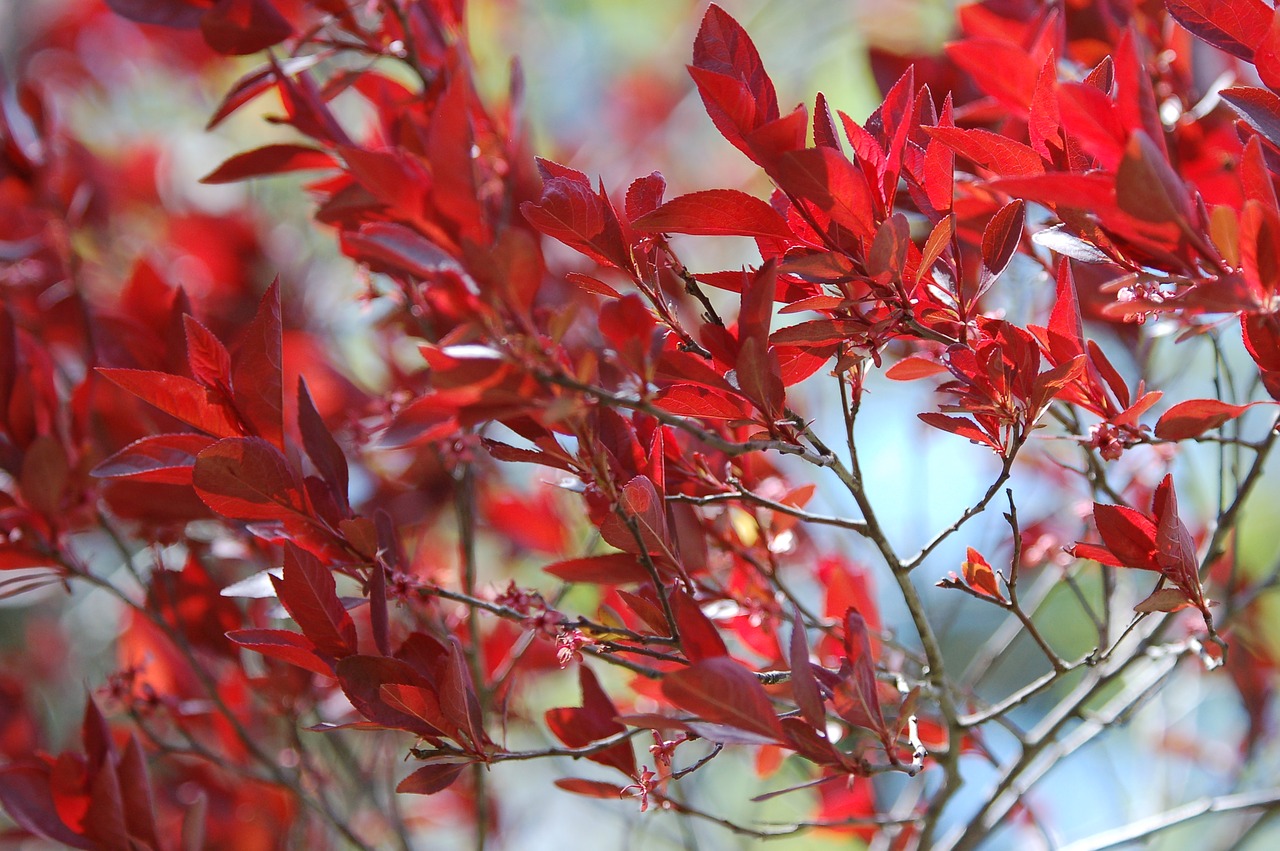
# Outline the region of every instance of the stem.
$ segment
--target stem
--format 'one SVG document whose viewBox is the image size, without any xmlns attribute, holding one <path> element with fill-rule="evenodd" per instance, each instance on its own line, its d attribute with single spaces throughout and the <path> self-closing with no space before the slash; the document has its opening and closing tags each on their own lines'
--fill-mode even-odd
<svg viewBox="0 0 1280 851">
<path fill-rule="evenodd" d="M 473 468 L 470 463 L 463 463 L 456 474 L 455 504 L 458 527 L 459 562 L 461 574 L 461 584 L 466 595 L 475 599 L 477 576 L 475 526 L 475 492 Z M 486 846 L 489 812 L 484 765 L 477 763 L 472 767 L 475 807 L 475 825 L 474 846 L 477 851 L 484 851 Z M 483 702 L 485 691 L 481 633 L 477 609 L 473 607 L 467 610 L 469 644 L 465 652 L 478 695 Z M 481 708 L 482 717 L 485 709 L 482 703 Z"/>
</svg>

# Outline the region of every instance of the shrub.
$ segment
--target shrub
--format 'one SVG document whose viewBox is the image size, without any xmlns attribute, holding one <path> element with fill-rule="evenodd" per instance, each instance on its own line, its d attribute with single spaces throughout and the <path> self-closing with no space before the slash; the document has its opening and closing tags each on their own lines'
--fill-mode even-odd
<svg viewBox="0 0 1280 851">
<path fill-rule="evenodd" d="M 107 0 L 120 19 L 72 5 L 28 51 L 3 104 L 0 225 L 4 297 L 0 321 L 0 586 L 15 608 L 5 628 L 0 801 L 19 835 L 85 848 L 445 847 L 533 842 L 530 816 L 511 816 L 521 795 L 572 813 L 567 794 L 599 799 L 625 819 L 670 812 L 688 844 L 812 833 L 880 848 L 969 848 L 1069 839 L 1096 849 L 1164 834 L 1232 842 L 1258 836 L 1280 795 L 1269 783 L 1274 632 L 1266 624 L 1278 576 L 1265 488 L 1280 389 L 1280 23 L 1264 2 L 986 2 L 961 8 L 956 39 L 937 57 L 872 56 L 885 98 L 860 122 L 819 96 L 788 111 L 746 29 L 713 4 L 695 36 L 689 76 L 727 156 L 753 163 L 756 184 L 671 191 L 659 171 L 613 184 L 533 152 L 518 66 L 501 96 L 477 83 L 461 1 Z M 290 180 L 217 210 L 186 205 L 157 173 L 183 149 L 97 139 L 67 93 L 106 93 L 133 61 L 173 70 L 169 86 L 226 72 L 229 54 L 259 60 L 226 90 L 209 126 L 233 119 L 265 135 L 202 178 L 212 185 L 307 171 L 306 203 Z M 85 700 L 80 743 L 64 742 L 67 713 L 39 708 L 69 670 Z M 1184 787 L 1118 804 L 1135 770 L 1183 771 Z M 357 337 L 340 333 L 325 282 L 347 275 L 346 299 L 368 307 Z M 289 249 L 306 240 L 334 243 L 359 271 L 332 260 L 300 265 Z M 281 212 L 307 204 L 318 227 L 304 238 Z M 1129 764 L 1106 774 L 1093 742 L 1109 740 Z M 753 253 L 738 269 L 701 265 L 745 247 Z M 878 455 L 885 428 L 910 459 Z M 582 841 L 572 823 L 537 828 Z"/>
</svg>

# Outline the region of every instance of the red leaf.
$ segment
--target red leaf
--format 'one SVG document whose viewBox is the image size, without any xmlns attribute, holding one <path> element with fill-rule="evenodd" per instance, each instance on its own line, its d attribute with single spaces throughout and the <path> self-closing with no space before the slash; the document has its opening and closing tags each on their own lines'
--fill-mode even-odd
<svg viewBox="0 0 1280 851">
<path fill-rule="evenodd" d="M 159 840 L 151 784 L 147 770 L 145 756 L 136 735 L 131 734 L 123 751 L 117 768 L 126 825 L 130 836 L 156 849 L 164 846 Z"/>
<path fill-rule="evenodd" d="M 396 793 L 431 795 L 444 790 L 453 784 L 470 763 L 436 763 L 426 765 L 418 769 L 401 781 L 396 788 Z"/>
<path fill-rule="evenodd" d="M 1012 109 L 1015 114 L 1025 115 L 1033 96 L 1039 71 L 1035 60 L 1022 46 L 1006 41 L 993 38 L 969 38 L 946 46 L 947 57 L 968 74 L 984 92 L 997 99 L 1004 107 Z"/>
<path fill-rule="evenodd" d="M 818 319 L 799 323 L 782 328 L 772 334 L 769 339 L 770 344 L 776 346 L 821 346 L 851 340 L 862 342 L 867 338 L 866 321 L 847 319 Z"/>
<path fill-rule="evenodd" d="M 1133 567 L 1159 571 L 1159 565 L 1156 561 L 1156 525 L 1149 517 L 1138 511 L 1124 506 L 1094 504 L 1094 520 L 1105 545 L 1122 566 Z"/>
<path fill-rule="evenodd" d="M 1180 440 L 1197 437 L 1239 416 L 1254 404 L 1234 405 L 1214 399 L 1195 399 L 1182 402 L 1173 406 L 1161 416 L 1155 427 L 1155 436 L 1167 440 Z"/>
<path fill-rule="evenodd" d="M 279 450 L 262 438 L 233 438 L 220 441 L 201 452 L 197 458 L 193 472 L 193 483 L 200 498 L 212 509 L 225 517 L 241 520 L 278 520 L 290 515 L 304 512 L 304 502 L 300 483 Z"/>
<path fill-rule="evenodd" d="M 277 44 L 293 34 L 293 29 L 268 0 L 220 0 L 205 14 L 199 25 L 206 42 L 216 51 L 228 55 L 245 55 L 255 53 Z"/>
<path fill-rule="evenodd" d="M 625 731 L 626 727 L 617 720 L 618 711 L 588 667 L 582 664 L 579 668 L 579 679 L 582 696 L 582 706 L 554 708 L 545 712 L 545 720 L 549 729 L 566 745 L 572 748 L 580 748 Z M 624 742 L 587 757 L 593 761 L 616 768 L 628 777 L 636 776 L 637 768 L 634 752 L 629 742 Z"/>
<path fill-rule="evenodd" d="M 232 359 L 232 372 L 234 383 L 234 401 L 241 415 L 257 434 L 279 447 L 283 447 L 283 406 L 280 288 L 278 277 L 267 290 Z"/>
<path fill-rule="evenodd" d="M 686 592 L 675 588 L 670 595 L 671 606 L 680 636 L 680 646 L 687 658 L 694 663 L 704 660 L 728 655 L 728 650 L 719 632 L 712 621 L 705 615 L 696 601 Z"/>
<path fill-rule="evenodd" d="M 336 670 L 341 687 L 353 706 L 367 719 L 387 728 L 408 730 L 430 738 L 445 735 L 442 731 L 416 717 L 388 705 L 382 697 L 381 687 L 386 684 L 400 684 L 429 688 L 431 684 L 413 667 L 400 659 L 377 656 L 356 655 L 346 657 L 337 663 Z"/>
<path fill-rule="evenodd" d="M 613 585 L 628 584 L 647 581 L 650 577 L 647 571 L 639 562 L 634 554 L 623 552 L 567 560 L 544 566 L 544 571 L 564 581 Z"/>
<path fill-rule="evenodd" d="M 187 349 L 187 359 L 193 378 L 210 388 L 229 393 L 232 381 L 230 356 L 221 341 L 193 317 L 184 314 L 183 320 Z"/>
<path fill-rule="evenodd" d="M 554 781 L 555 786 L 570 792 L 588 797 L 618 800 L 622 795 L 622 788 L 615 784 L 599 781 L 577 778 L 562 778 Z"/>
<path fill-rule="evenodd" d="M 774 741 L 783 741 L 781 726 L 763 687 L 747 668 L 726 655 L 705 659 L 687 668 L 670 673 L 662 680 L 662 691 L 665 697 L 678 707 L 698 715 L 705 720 L 758 734 Z"/>
<path fill-rule="evenodd" d="M 987 596 L 1003 601 L 1004 597 L 1001 591 L 992 567 L 979 552 L 969 546 L 967 550 L 967 556 L 962 565 L 962 572 L 965 582 L 973 589 Z"/>
<path fill-rule="evenodd" d="M 1270 25 L 1264 38 L 1258 44 L 1253 60 L 1261 79 L 1268 87 L 1274 91 L 1280 90 L 1280 15 L 1273 14 Z"/>
<path fill-rule="evenodd" d="M 403 225 L 389 222 L 369 222 L 361 225 L 358 231 L 343 231 L 340 238 L 344 254 L 379 271 L 400 276 L 408 275 L 417 278 L 431 278 L 444 269 L 459 269 L 458 263 L 438 246 L 415 231 Z"/>
<path fill-rule="evenodd" d="M 662 203 L 662 199 L 666 186 L 665 180 L 661 174 L 655 171 L 649 175 L 634 180 L 626 192 L 624 208 L 628 219 L 633 222 L 643 216 L 659 208 Z"/>
<path fill-rule="evenodd" d="M 910 356 L 891 366 L 885 373 L 885 377 L 897 381 L 910 381 L 928 377 L 949 371 L 945 365 L 936 362 L 920 356 Z"/>
<path fill-rule="evenodd" d="M 1010 138 L 979 128 L 964 128 L 939 126 L 923 128 L 930 137 L 946 145 L 958 154 L 1001 177 L 1013 177 L 1043 174 L 1044 166 L 1040 156 L 1031 148 Z"/>
<path fill-rule="evenodd" d="M 711 3 L 703 18 L 693 46 L 693 67 L 735 77 L 742 82 L 752 97 L 759 119 L 752 128 L 779 118 L 779 109 L 775 90 L 757 51 L 747 32 L 727 13 L 717 5 Z"/>
<path fill-rule="evenodd" d="M 229 640 L 238 645 L 270 657 L 281 660 L 318 674 L 332 678 L 336 676 L 331 664 L 322 659 L 315 651 L 314 646 L 306 636 L 288 630 L 266 629 L 242 629 L 226 633 Z"/>
<path fill-rule="evenodd" d="M 743 392 L 770 420 L 781 416 L 785 402 L 785 387 L 782 380 L 780 365 L 776 352 L 768 348 L 767 343 L 754 336 L 742 341 L 736 363 L 736 377 Z"/>
<path fill-rule="evenodd" d="M 1013 196 L 1055 207 L 1092 211 L 1114 209 L 1114 180 L 1110 175 L 1085 174 L 1047 173 L 1008 178 L 992 181 L 986 184 L 991 188 Z"/>
<path fill-rule="evenodd" d="M 132 369 L 99 368 L 99 374 L 167 414 L 217 437 L 231 437 L 243 434 L 234 413 L 210 394 L 206 388 L 188 378 L 156 372 Z"/>
<path fill-rule="evenodd" d="M 422 686 L 387 683 L 379 686 L 379 697 L 390 707 L 420 720 L 428 726 L 442 730 L 448 735 L 460 742 L 465 741 L 460 729 L 446 717 L 442 710 L 437 693 L 433 690 Z"/>
<path fill-rule="evenodd" d="M 779 114 L 776 92 L 748 35 L 736 21 L 713 3 L 707 10 L 694 43 L 693 65 L 689 68 L 710 119 L 724 137 L 749 157 L 758 162 L 760 158 L 748 137 L 759 129 L 777 121 Z"/>
<path fill-rule="evenodd" d="M 338 163 L 331 155 L 317 148 L 293 144 L 273 144 L 238 154 L 230 158 L 200 180 L 204 184 L 220 184 L 302 170 L 329 169 L 337 168 Z"/>
<path fill-rule="evenodd" d="M 1157 562 L 1161 570 L 1180 588 L 1199 601 L 1202 597 L 1194 542 L 1189 531 L 1181 521 L 1178 512 L 1176 492 L 1171 474 L 1167 474 L 1158 486 L 1154 494 L 1153 508 L 1157 523 L 1155 541 Z"/>
<path fill-rule="evenodd" d="M 1000 447 L 970 419 L 950 416 L 934 412 L 927 412 L 916 415 L 919 419 L 929 425 L 965 438 L 974 443 L 988 446 L 995 450 L 999 451 Z"/>
<path fill-rule="evenodd" d="M 876 232 L 867 259 L 867 273 L 873 277 L 891 281 L 901 280 L 911 243 L 910 238 L 910 226 L 905 216 L 900 213 L 895 213 L 882 223 Z"/>
<path fill-rule="evenodd" d="M 889 733 L 885 724 L 879 702 L 875 671 L 865 619 L 857 609 L 851 607 L 845 614 L 845 629 L 844 644 L 850 672 L 834 689 L 833 705 L 840 716 L 850 723 L 877 732 L 889 748 Z"/>
<path fill-rule="evenodd" d="M 1160 612 L 1171 613 L 1195 605 L 1182 590 L 1175 588 L 1164 588 L 1154 592 L 1133 607 L 1135 612 L 1146 613 Z"/>
<path fill-rule="evenodd" d="M 207 435 L 180 433 L 145 437 L 127 446 L 103 461 L 91 471 L 91 475 L 100 478 L 131 478 L 137 481 L 191 485 L 193 469 L 198 454 L 216 441 Z"/>
<path fill-rule="evenodd" d="M 633 226 L 643 233 L 677 233 L 699 235 L 727 235 L 764 237 L 794 241 L 796 237 L 781 215 L 765 202 L 744 192 L 728 189 L 714 189 L 678 196 L 634 221 Z"/>
<path fill-rule="evenodd" d="M 335 580 L 332 573 L 316 557 L 292 544 L 286 543 L 283 576 L 280 580 L 271 574 L 270 579 L 282 604 L 302 631 L 320 651 L 338 659 L 357 652 L 357 636 L 353 620 L 337 596 Z"/>
<path fill-rule="evenodd" d="M 1166 6 L 1170 14 L 1186 29 L 1204 41 L 1247 61 L 1252 61 L 1255 46 L 1261 43 L 1268 31 L 1274 13 L 1266 4 L 1258 0 L 1167 0 Z"/>
<path fill-rule="evenodd" d="M 663 389 L 654 397 L 654 404 L 672 414 L 708 419 L 734 420 L 749 419 L 750 413 L 736 401 L 723 394 L 698 385 L 690 384 L 676 384 Z"/>
<path fill-rule="evenodd" d="M 524 202 L 520 211 L 532 226 L 603 265 L 626 269 L 632 264 L 622 238 L 621 227 L 611 206 L 592 187 L 585 174 L 540 159 L 539 165 L 547 176 L 539 202 Z"/>
<path fill-rule="evenodd" d="M 615 514 L 610 516 L 601 529 L 602 535 L 609 544 L 629 552 L 635 552 L 639 543 L 651 554 L 660 554 L 666 551 L 669 538 L 663 501 L 648 476 L 640 475 L 630 480 L 623 488 L 618 504 L 621 511 L 635 522 L 641 542 L 637 541 L 628 524 Z"/>
<path fill-rule="evenodd" d="M 861 170 L 839 151 L 828 146 L 788 152 L 780 158 L 771 174 L 782 189 L 794 197 L 810 202 L 834 222 L 858 238 L 869 237 L 875 228 L 871 188 Z"/>
</svg>

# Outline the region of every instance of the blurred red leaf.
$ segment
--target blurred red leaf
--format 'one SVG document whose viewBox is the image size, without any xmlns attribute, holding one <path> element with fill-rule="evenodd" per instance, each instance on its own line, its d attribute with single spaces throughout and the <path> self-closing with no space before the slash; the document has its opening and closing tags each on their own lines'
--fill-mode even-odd
<svg viewBox="0 0 1280 851">
<path fill-rule="evenodd" d="M 328 153 L 310 146 L 283 143 L 265 146 L 233 156 L 201 179 L 202 184 L 219 184 L 235 182 L 246 179 L 304 170 L 331 169 L 338 167 L 337 161 Z"/>
</svg>

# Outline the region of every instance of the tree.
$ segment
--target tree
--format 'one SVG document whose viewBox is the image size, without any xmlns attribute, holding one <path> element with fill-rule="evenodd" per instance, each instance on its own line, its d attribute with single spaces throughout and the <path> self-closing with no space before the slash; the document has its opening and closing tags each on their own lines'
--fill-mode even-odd
<svg viewBox="0 0 1280 851">
<path fill-rule="evenodd" d="M 522 846 L 509 771 L 550 807 L 578 795 L 694 843 L 810 835 L 877 848 L 970 849 L 1016 841 L 1103 848 L 1160 835 L 1260 842 L 1280 795 L 1273 783 L 1274 543 L 1262 541 L 1280 385 L 1280 17 L 1264 2 L 983 2 L 960 9 L 957 39 L 938 57 L 872 56 L 886 95 L 860 123 L 823 97 L 787 111 L 746 28 L 714 4 L 703 15 L 687 70 L 710 121 L 769 194 L 707 184 L 671 194 L 658 170 L 617 186 L 533 152 L 519 65 L 499 97 L 477 84 L 462 1 L 107 0 L 112 12 L 73 4 L 23 56 L 1 113 L 0 587 L 17 612 L 6 629 L 0 801 L 16 835 L 82 848 L 457 847 Z M 205 185 L 308 172 L 307 183 L 215 213 L 185 209 L 155 177 L 163 152 L 93 139 L 63 98 L 138 60 L 194 78 L 252 54 L 256 63 L 227 89 L 208 126 L 260 109 L 284 129 L 207 172 Z M 315 233 L 356 264 L 369 312 L 357 347 L 323 326 L 318 270 L 281 269 L 273 204 L 312 210 Z M 1088 746 L 1109 740 L 1140 765 L 1184 767 L 1186 786 L 1079 820 L 1056 778 L 1075 765 L 1116 798 L 1126 776 L 1101 774 Z M 950 456 L 891 484 L 867 446 L 877 420 L 908 397 L 919 420 L 909 438 Z M 62 669 L 88 690 L 78 743 L 62 741 L 67 713 L 39 709 Z M 706 236 L 755 247 L 748 264 L 725 272 L 688 263 Z M 973 498 L 934 529 L 900 529 L 885 502 L 944 505 Z M 1125 730 L 1170 701 L 1196 717 L 1141 741 Z M 729 802 L 710 795 L 702 778 L 754 763 L 757 780 Z M 62 631 L 57 619 L 114 633 L 108 661 L 92 658 L 92 629 Z"/>
</svg>

